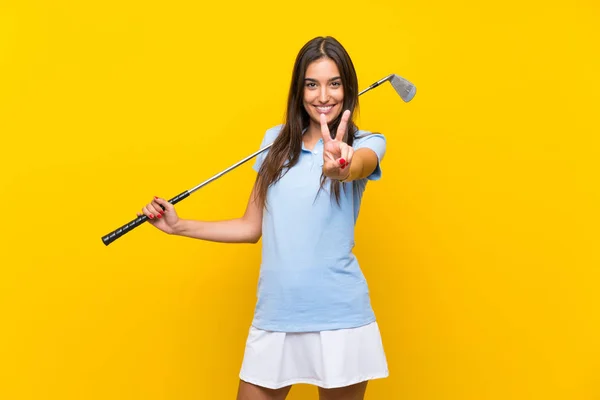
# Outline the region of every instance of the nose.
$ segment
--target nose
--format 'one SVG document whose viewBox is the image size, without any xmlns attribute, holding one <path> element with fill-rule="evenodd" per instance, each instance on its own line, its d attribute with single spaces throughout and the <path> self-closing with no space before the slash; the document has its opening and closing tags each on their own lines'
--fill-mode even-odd
<svg viewBox="0 0 600 400">
<path fill-rule="evenodd" d="M 327 85 L 323 85 L 321 88 L 319 95 L 319 101 L 324 104 L 325 104 L 328 102 L 329 98 L 329 93 Z"/>
</svg>

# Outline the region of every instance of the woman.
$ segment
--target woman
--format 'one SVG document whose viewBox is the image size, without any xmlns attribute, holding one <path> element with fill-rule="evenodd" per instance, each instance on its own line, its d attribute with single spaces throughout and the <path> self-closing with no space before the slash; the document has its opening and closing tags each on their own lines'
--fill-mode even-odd
<svg viewBox="0 0 600 400">
<path fill-rule="evenodd" d="M 272 147 L 257 157 L 254 167 L 258 174 L 244 215 L 238 219 L 212 222 L 179 219 L 171 203 L 157 197 L 142 210 L 155 227 L 167 233 L 217 242 L 255 243 L 262 237 L 262 254 L 256 307 L 241 368 L 238 400 L 284 400 L 293 384 L 304 383 L 318 386 L 320 400 L 347 399 L 363 399 L 368 380 L 388 376 L 387 363 L 374 313 L 371 307 L 367 284 L 352 250 L 354 245 L 354 227 L 367 181 L 380 179 L 381 163 L 387 145 L 384 136 L 359 130 L 351 120 L 352 112 L 358 108 L 358 85 L 353 63 L 342 45 L 332 37 L 317 37 L 305 44 L 296 57 L 288 99 L 285 123 L 267 130 L 260 148 L 272 142 Z"/>
</svg>

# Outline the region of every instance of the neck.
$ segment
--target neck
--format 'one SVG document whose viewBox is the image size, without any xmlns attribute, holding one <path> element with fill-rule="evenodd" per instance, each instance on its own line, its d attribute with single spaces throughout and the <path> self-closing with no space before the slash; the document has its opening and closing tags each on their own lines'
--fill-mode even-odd
<svg viewBox="0 0 600 400">
<path fill-rule="evenodd" d="M 303 141 L 311 143 L 316 142 L 322 137 L 320 125 L 316 124 L 311 121 L 306 131 L 303 135 Z"/>
</svg>

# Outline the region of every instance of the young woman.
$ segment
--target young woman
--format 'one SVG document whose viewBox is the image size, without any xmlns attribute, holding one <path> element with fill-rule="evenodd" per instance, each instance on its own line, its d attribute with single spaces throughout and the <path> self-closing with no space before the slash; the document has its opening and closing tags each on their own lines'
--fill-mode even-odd
<svg viewBox="0 0 600 400">
<path fill-rule="evenodd" d="M 318 386 L 320 400 L 363 399 L 368 380 L 388 376 L 387 364 L 376 319 L 370 303 L 368 286 L 353 252 L 355 224 L 367 181 L 381 178 L 381 163 L 386 147 L 384 135 L 358 130 L 350 116 L 358 107 L 358 83 L 353 63 L 342 45 L 332 37 L 317 37 L 305 44 L 296 57 L 288 99 L 285 122 L 266 131 L 260 148 L 273 142 L 272 148 L 258 155 L 254 165 L 257 177 L 244 215 L 238 219 L 210 222 L 180 219 L 170 203 L 158 196 L 141 210 L 156 228 L 167 233 L 216 242 L 255 243 L 262 237 L 262 253 L 256 305 L 240 373 L 238 400 L 284 400 L 293 384 L 304 383 Z"/>
</svg>

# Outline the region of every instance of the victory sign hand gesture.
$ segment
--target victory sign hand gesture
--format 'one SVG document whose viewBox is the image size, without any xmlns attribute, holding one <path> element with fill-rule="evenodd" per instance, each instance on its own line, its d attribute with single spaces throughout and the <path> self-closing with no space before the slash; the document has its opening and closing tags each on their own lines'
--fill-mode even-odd
<svg viewBox="0 0 600 400">
<path fill-rule="evenodd" d="M 323 139 L 324 148 L 323 157 L 324 158 L 323 171 L 324 175 L 332 179 L 341 180 L 349 176 L 353 153 L 353 148 L 342 140 L 346 132 L 348 123 L 351 113 L 348 109 L 343 114 L 334 139 L 332 139 L 327 123 L 326 117 L 323 113 L 320 116 L 321 131 Z"/>
</svg>

